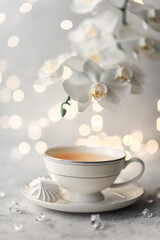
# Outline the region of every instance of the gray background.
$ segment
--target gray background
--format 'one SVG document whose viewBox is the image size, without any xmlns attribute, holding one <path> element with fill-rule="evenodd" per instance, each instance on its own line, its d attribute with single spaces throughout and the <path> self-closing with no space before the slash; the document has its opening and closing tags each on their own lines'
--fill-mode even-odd
<svg viewBox="0 0 160 240">
<path fill-rule="evenodd" d="M 0 59 L 6 60 L 7 68 L 2 75 L 2 81 L 0 84 L 0 90 L 6 87 L 6 81 L 10 75 L 16 75 L 20 78 L 21 82 L 19 89 L 23 90 L 24 94 L 24 100 L 18 103 L 14 102 L 12 98 L 13 90 L 11 93 L 11 100 L 6 103 L 0 102 L 0 118 L 5 115 L 10 116 L 17 113 L 22 119 L 22 127 L 17 130 L 0 128 L 0 152 L 1 156 L 0 163 L 0 174 L 1 178 L 0 191 L 6 192 L 6 197 L 2 199 L 0 207 L 0 219 L 1 217 L 0 230 L 2 239 L 14 238 L 21 237 L 33 239 L 36 237 L 40 239 L 45 238 L 50 239 L 66 237 L 65 239 L 94 237 L 96 239 L 105 238 L 108 236 L 115 239 L 115 236 L 127 237 L 131 233 L 130 239 L 148 239 L 152 238 L 151 233 L 155 234 L 153 239 L 159 239 L 159 220 L 158 204 L 149 207 L 158 215 L 152 219 L 145 219 L 141 217 L 140 213 L 146 205 L 143 199 L 133 207 L 113 213 L 105 214 L 102 215 L 103 219 L 111 226 L 100 232 L 94 232 L 89 229 L 88 223 L 89 215 L 71 215 L 46 211 L 51 221 L 57 222 L 57 226 L 52 228 L 49 224 L 38 223 L 34 222 L 35 215 L 41 211 L 38 207 L 34 207 L 23 198 L 20 192 L 20 187 L 27 181 L 38 176 L 47 175 L 43 163 L 43 157 L 35 151 L 34 146 L 36 142 L 28 137 L 28 126 L 31 121 L 37 121 L 41 117 L 47 117 L 47 113 L 50 107 L 65 100 L 66 95 L 60 83 L 55 84 L 48 88 L 42 93 L 36 93 L 33 89 L 34 80 L 37 76 L 37 71 L 41 66 L 45 59 L 54 58 L 60 53 L 66 52 L 70 50 L 70 46 L 67 36 L 68 33 L 60 28 L 60 23 L 65 19 L 71 19 L 75 28 L 84 16 L 74 14 L 69 11 L 70 0 L 60 0 L 56 1 L 46 0 L 40 0 L 34 3 L 31 11 L 25 14 L 19 12 L 19 8 L 24 1 L 20 0 L 0 0 L 0 11 L 6 13 L 6 21 L 0 25 Z M 160 116 L 160 112 L 157 111 L 157 102 L 160 98 L 159 69 L 160 64 L 144 58 L 137 63 L 147 75 L 147 83 L 143 94 L 129 97 L 122 102 L 120 113 L 109 112 L 103 110 L 100 114 L 104 119 L 103 129 L 109 136 L 118 135 L 122 137 L 127 134 L 131 134 L 133 131 L 140 130 L 143 134 L 145 143 L 152 138 L 159 142 L 160 137 L 159 133 L 156 129 L 156 119 Z M 80 136 L 78 129 L 81 124 L 90 124 L 91 117 L 96 114 L 91 107 L 86 112 L 77 114 L 76 118 L 72 120 L 62 119 L 57 122 L 50 122 L 48 127 L 42 129 L 42 137 L 36 141 L 42 140 L 46 142 L 48 147 L 59 146 L 68 144 L 73 145 Z M 143 159 L 146 165 L 146 171 L 140 182 L 144 185 L 147 194 L 152 193 L 159 185 L 159 151 L 152 155 L 145 153 Z M 8 210 L 11 200 L 16 200 L 20 203 L 24 212 L 21 216 L 9 216 Z M 30 144 L 31 150 L 28 155 L 21 156 L 13 154 L 17 151 L 17 147 L 21 141 L 25 141 Z M 24 222 L 25 230 L 21 235 L 13 234 L 12 227 L 14 221 Z M 19 45 L 14 48 L 10 48 L 6 45 L 8 40 L 12 35 L 17 35 L 20 39 Z M 145 3 L 150 3 L 160 9 L 160 2 L 157 0 L 152 1 L 146 0 Z M 151 30 L 149 32 L 159 39 L 160 35 Z"/>
</svg>

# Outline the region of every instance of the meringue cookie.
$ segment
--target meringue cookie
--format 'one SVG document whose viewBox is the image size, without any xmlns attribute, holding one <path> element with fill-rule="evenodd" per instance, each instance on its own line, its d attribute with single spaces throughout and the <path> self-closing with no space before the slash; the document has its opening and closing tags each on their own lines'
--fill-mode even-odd
<svg viewBox="0 0 160 240">
<path fill-rule="evenodd" d="M 32 196 L 38 200 L 44 201 L 47 202 L 55 202 L 59 199 L 61 194 L 59 186 L 54 182 L 51 179 L 42 177 L 38 177 L 38 178 L 33 180 L 29 183 L 30 193 Z"/>
</svg>

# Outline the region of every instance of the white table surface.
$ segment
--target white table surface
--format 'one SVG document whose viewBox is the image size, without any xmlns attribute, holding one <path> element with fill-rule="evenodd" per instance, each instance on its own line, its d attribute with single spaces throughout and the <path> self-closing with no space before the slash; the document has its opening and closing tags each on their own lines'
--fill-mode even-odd
<svg viewBox="0 0 160 240">
<path fill-rule="evenodd" d="M 145 173 L 140 182 L 145 187 L 145 194 L 138 202 L 131 206 L 123 209 L 111 212 L 101 213 L 100 215 L 105 226 L 104 230 L 95 230 L 91 228 L 89 222 L 91 214 L 78 214 L 58 212 L 40 208 L 40 207 L 33 204 L 21 194 L 21 189 L 23 184 L 35 177 L 42 176 L 46 173 L 43 167 L 36 168 L 26 167 L 26 169 L 19 163 L 11 164 L 9 169 L 6 164 L 8 159 L 3 165 L 6 156 L 2 155 L 1 158 L 1 164 L 3 173 L 1 179 L 0 186 L 0 190 L 5 192 L 6 196 L 0 199 L 0 240 L 10 239 L 14 240 L 23 239 L 23 240 L 27 239 L 31 240 L 40 239 L 50 240 L 51 239 L 102 239 L 141 239 L 160 239 L 160 202 L 155 202 L 152 204 L 147 203 L 145 199 L 148 194 L 153 194 L 156 188 L 160 186 L 159 163 L 159 154 L 156 155 L 154 160 L 153 156 L 150 162 L 149 158 L 145 163 L 146 167 Z M 16 201 L 20 204 L 21 214 L 11 214 L 9 211 L 11 201 Z M 149 219 L 143 217 L 141 212 L 147 207 L 155 216 Z M 38 222 L 35 220 L 36 216 L 40 214 L 41 210 L 46 216 L 46 222 Z M 23 232 L 17 232 L 13 231 L 13 224 L 23 224 Z"/>
</svg>

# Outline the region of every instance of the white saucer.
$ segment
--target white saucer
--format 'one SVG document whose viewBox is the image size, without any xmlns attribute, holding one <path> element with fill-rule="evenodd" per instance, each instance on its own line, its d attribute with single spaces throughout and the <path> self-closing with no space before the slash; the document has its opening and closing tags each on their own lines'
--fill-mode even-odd
<svg viewBox="0 0 160 240">
<path fill-rule="evenodd" d="M 34 197 L 29 194 L 29 185 L 27 184 L 24 186 L 22 191 L 25 196 L 31 201 L 36 204 L 42 207 L 54 210 L 66 212 L 84 213 L 88 213 L 105 212 L 120 209 L 128 206 L 134 203 L 144 194 L 144 190 L 142 186 L 137 183 L 133 183 L 126 186 L 117 188 L 110 188 L 106 189 L 102 192 L 104 196 L 104 200 L 99 202 L 93 203 L 79 203 L 71 202 L 67 201 L 62 198 L 60 198 L 57 202 L 53 203 L 43 201 L 35 199 Z"/>
</svg>

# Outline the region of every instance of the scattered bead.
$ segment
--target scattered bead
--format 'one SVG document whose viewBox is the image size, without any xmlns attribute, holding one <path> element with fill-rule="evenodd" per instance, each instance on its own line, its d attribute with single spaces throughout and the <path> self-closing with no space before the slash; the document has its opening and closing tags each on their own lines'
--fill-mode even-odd
<svg viewBox="0 0 160 240">
<path fill-rule="evenodd" d="M 39 213 L 41 214 L 37 216 L 35 220 L 41 222 L 42 222 L 46 221 L 46 217 L 44 213 L 42 212 Z"/>
<path fill-rule="evenodd" d="M 5 197 L 5 193 L 2 191 L 0 191 L 0 198 L 4 198 Z"/>
<path fill-rule="evenodd" d="M 23 230 L 23 226 L 20 222 L 20 224 L 17 224 L 13 225 L 13 230 L 16 232 L 21 232 Z"/>
<path fill-rule="evenodd" d="M 144 208 L 144 212 L 143 210 L 142 215 L 146 218 L 152 218 L 153 217 L 153 213 L 151 212 L 150 211 L 150 210 L 146 208 L 145 210 Z"/>
<path fill-rule="evenodd" d="M 103 225 L 99 214 L 95 214 L 97 215 L 91 215 L 90 222 L 91 227 L 95 229 L 95 230 L 99 229 L 103 229 L 104 225 Z"/>
<path fill-rule="evenodd" d="M 17 213 L 20 214 L 21 212 L 21 210 L 19 208 L 19 204 L 17 202 L 13 201 L 12 203 L 11 201 L 11 207 L 9 207 L 9 211 L 13 213 Z"/>
</svg>

